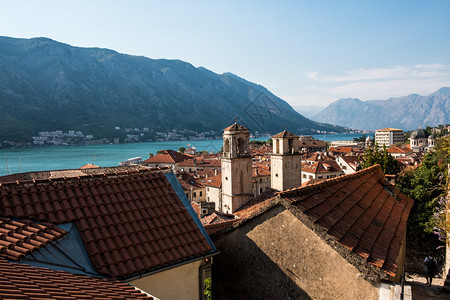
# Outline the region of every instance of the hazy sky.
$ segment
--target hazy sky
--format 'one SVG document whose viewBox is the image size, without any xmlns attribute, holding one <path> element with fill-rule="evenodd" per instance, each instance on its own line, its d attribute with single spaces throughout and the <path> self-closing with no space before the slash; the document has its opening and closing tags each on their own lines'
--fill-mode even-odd
<svg viewBox="0 0 450 300">
<path fill-rule="evenodd" d="M 342 97 L 356 97 L 363 100 L 382 99 L 415 93 L 427 95 L 444 86 L 450 86 L 450 0 L 416 0 L 300 1 L 213 1 L 199 1 L 99 0 L 79 1 L 50 0 L 44 1 L 0 0 L 0 35 L 14 37 L 46 37 L 76 46 L 109 48 L 124 53 L 155 58 L 181 59 L 197 66 L 202 66 L 218 73 L 231 72 L 248 80 L 262 85 L 292 105 L 325 105 Z"/>
</svg>

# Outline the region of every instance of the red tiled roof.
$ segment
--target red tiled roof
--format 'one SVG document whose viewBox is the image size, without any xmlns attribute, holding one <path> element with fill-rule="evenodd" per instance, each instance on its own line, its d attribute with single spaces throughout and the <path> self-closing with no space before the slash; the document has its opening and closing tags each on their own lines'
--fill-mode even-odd
<svg viewBox="0 0 450 300">
<path fill-rule="evenodd" d="M 258 165 L 254 165 L 252 171 L 253 171 L 252 175 L 253 177 L 257 177 L 270 176 L 271 175 L 271 171 L 267 168 L 264 166 Z"/>
<path fill-rule="evenodd" d="M 179 163 L 185 160 L 190 159 L 191 159 L 191 156 L 186 155 L 182 153 L 172 150 L 162 150 L 160 153 L 144 161 L 143 163 L 165 163 L 172 164 Z"/>
<path fill-rule="evenodd" d="M 54 225 L 47 223 L 42 223 L 38 224 L 28 220 L 19 220 L 15 221 L 8 218 L 0 217 L 0 255 L 13 260 L 17 260 L 27 255 L 60 238 L 67 233 L 63 230 Z"/>
<path fill-rule="evenodd" d="M 224 129 L 224 131 L 248 131 L 248 128 L 245 127 L 239 124 L 235 123 L 234 124 Z"/>
<path fill-rule="evenodd" d="M 204 184 L 206 183 L 207 179 L 205 178 L 195 178 L 193 174 L 194 173 L 182 173 L 177 175 L 178 180 L 182 186 L 185 191 L 189 191 L 191 188 L 196 189 L 200 189 L 204 188 Z"/>
<path fill-rule="evenodd" d="M 277 192 L 277 191 L 271 188 L 269 188 L 258 196 L 252 199 L 241 207 L 234 213 L 237 217 L 242 218 L 248 218 L 260 210 L 268 205 L 274 198 L 274 196 Z"/>
<path fill-rule="evenodd" d="M 356 168 L 360 165 L 360 161 L 358 157 L 354 156 L 341 156 L 341 159 L 345 161 L 347 163 L 355 168 Z"/>
<path fill-rule="evenodd" d="M 402 148 L 397 146 L 393 146 L 389 148 L 386 150 L 390 153 L 409 153 L 413 151 L 409 148 Z"/>
<path fill-rule="evenodd" d="M 190 202 L 192 207 L 193 207 L 194 210 L 198 217 L 199 216 L 200 216 L 201 211 L 201 207 L 199 203 L 195 202 Z"/>
<path fill-rule="evenodd" d="M 328 161 L 316 161 L 310 164 L 303 164 L 302 162 L 302 172 L 314 173 L 315 174 L 321 173 L 338 172 L 342 171 L 342 170 L 336 162 L 331 160 L 326 160 Z"/>
<path fill-rule="evenodd" d="M 303 186 L 307 186 L 319 183 L 324 181 L 327 179 L 320 178 L 322 179 L 317 178 L 319 179 L 310 179 L 306 181 L 301 185 Z"/>
<path fill-rule="evenodd" d="M 204 159 L 197 157 L 198 158 L 188 159 L 183 161 L 179 163 L 177 163 L 177 166 L 188 166 L 186 167 L 192 166 L 190 167 L 194 166 L 201 167 L 199 166 L 206 167 L 221 167 L 221 160 L 217 159 Z"/>
<path fill-rule="evenodd" d="M 212 177 L 206 178 L 205 181 L 204 185 L 207 186 L 211 187 L 220 188 L 221 187 L 222 175 L 223 174 L 219 174 Z"/>
<path fill-rule="evenodd" d="M 279 196 L 287 200 L 322 227 L 341 244 L 347 249 L 356 253 L 378 268 L 394 277 L 397 270 L 396 262 L 401 246 L 403 237 L 406 231 L 406 225 L 410 210 L 413 204 L 413 200 L 400 193 L 393 187 L 385 182 L 380 166 L 376 165 L 361 171 L 309 186 L 280 192 Z"/>
<path fill-rule="evenodd" d="M 78 275 L 62 271 L 56 271 L 45 268 L 35 267 L 19 263 L 12 263 L 3 258 L 0 258 L 0 298 L 3 299 L 153 299 L 153 298 L 135 288 L 127 283 L 116 280 L 97 278 L 84 275 Z"/>
<path fill-rule="evenodd" d="M 83 166 L 78 169 L 86 169 L 95 168 L 99 168 L 99 166 L 92 164 L 87 164 Z"/>
<path fill-rule="evenodd" d="M 305 140 L 301 140 L 299 146 L 300 144 L 300 148 L 305 148 L 303 147 L 310 148 L 315 148 L 320 147 L 322 148 L 327 146 L 326 142 L 325 141 L 317 140 L 311 140 L 313 141 Z"/>
<path fill-rule="evenodd" d="M 298 136 L 289 132 L 285 130 L 273 136 L 272 138 L 298 138 Z"/>
<path fill-rule="evenodd" d="M 329 150 L 331 152 L 347 153 L 351 153 L 353 148 L 349 146 L 347 147 L 348 146 L 341 147 L 343 146 L 332 146 L 334 147 L 330 147 Z"/>
<path fill-rule="evenodd" d="M 390 128 L 386 128 L 377 130 L 375 131 L 402 131 L 402 129 Z"/>
<path fill-rule="evenodd" d="M 114 277 L 122 278 L 155 269 L 187 259 L 200 256 L 210 252 L 212 248 L 174 191 L 168 180 L 162 172 L 141 171 L 137 173 L 111 176 L 104 175 L 87 178 L 53 181 L 50 180 L 42 183 L 16 184 L 0 185 L 0 215 L 16 218 L 21 218 L 57 224 L 72 222 L 76 225 L 93 265 L 98 272 Z"/>
<path fill-rule="evenodd" d="M 228 228 L 230 227 L 240 219 L 232 219 L 234 220 L 230 220 L 222 222 L 210 224 L 204 226 L 208 234 L 208 235 L 212 235 L 218 232 Z"/>
<path fill-rule="evenodd" d="M 227 221 L 234 220 L 236 216 L 232 215 L 223 213 L 216 211 L 213 212 L 213 213 L 209 215 L 202 218 L 201 219 L 202 224 L 205 226 L 205 225 L 209 225 L 226 222 Z"/>
</svg>

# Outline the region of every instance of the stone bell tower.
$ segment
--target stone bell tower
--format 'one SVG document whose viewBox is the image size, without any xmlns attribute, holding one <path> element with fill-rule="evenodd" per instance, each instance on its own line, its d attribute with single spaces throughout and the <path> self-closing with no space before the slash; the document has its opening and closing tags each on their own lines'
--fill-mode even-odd
<svg viewBox="0 0 450 300">
<path fill-rule="evenodd" d="M 273 153 L 271 156 L 271 188 L 281 191 L 301 186 L 301 156 L 299 152 L 299 137 L 285 130 L 281 133 L 277 134 L 272 137 L 273 143 Z"/>
<path fill-rule="evenodd" d="M 249 150 L 249 130 L 243 126 L 236 123 L 224 129 L 223 138 L 223 154 L 221 162 L 222 174 L 222 201 L 218 209 L 226 213 L 233 213 L 243 205 L 249 201 L 253 195 L 252 184 L 252 157 Z"/>
</svg>

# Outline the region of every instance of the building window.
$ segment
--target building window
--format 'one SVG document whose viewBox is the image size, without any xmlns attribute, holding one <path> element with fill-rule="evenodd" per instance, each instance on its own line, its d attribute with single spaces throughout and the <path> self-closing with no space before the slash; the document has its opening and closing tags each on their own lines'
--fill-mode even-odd
<svg viewBox="0 0 450 300">
<path fill-rule="evenodd" d="M 303 178 L 306 179 L 307 177 L 307 175 L 305 174 L 303 174 Z"/>
<path fill-rule="evenodd" d="M 200 198 L 202 195 L 202 191 L 200 191 L 199 194 Z"/>
<path fill-rule="evenodd" d="M 196 192 L 193 192 L 193 197 L 196 197 Z"/>
</svg>

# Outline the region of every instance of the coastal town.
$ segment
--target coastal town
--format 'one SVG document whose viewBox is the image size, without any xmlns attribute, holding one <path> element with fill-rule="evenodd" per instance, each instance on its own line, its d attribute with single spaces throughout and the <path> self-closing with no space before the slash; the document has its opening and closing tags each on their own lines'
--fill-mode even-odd
<svg viewBox="0 0 450 300">
<path fill-rule="evenodd" d="M 104 300 L 135 299 L 164 300 L 450 300 L 450 38 L 450 1 L 141 1 L 35 1 L 0 1 L 0 299 L 61 300 Z"/>
<path fill-rule="evenodd" d="M 57 278 L 62 277 L 81 294 L 88 287 L 114 290 L 125 298 L 182 299 L 218 299 L 259 298 L 398 299 L 401 289 L 405 300 L 412 295 L 411 286 L 404 285 L 408 249 L 406 243 L 407 223 L 414 201 L 396 189 L 397 174 L 383 173 L 383 165 L 364 166 L 368 153 L 382 151 L 391 157 L 399 172 L 419 167 L 426 153 L 433 152 L 439 139 L 448 139 L 450 127 L 446 125 L 412 131 L 407 140 L 402 129 L 388 128 L 377 130 L 373 139 L 326 142 L 307 136 L 298 136 L 285 130 L 273 136 L 266 142 L 250 141 L 249 129 L 235 122 L 223 131 L 223 147 L 220 153 L 197 152 L 195 148 L 176 150 L 164 149 L 144 160 L 132 160 L 122 166 L 104 167 L 88 164 L 72 170 L 54 170 L 13 174 L 0 177 L 0 228 L 3 233 L 0 247 L 2 272 L 13 285 L 19 284 L 19 274 L 31 282 L 46 281 L 58 293 L 63 293 L 64 286 Z M 440 266 L 447 271 L 450 262 L 442 261 Z M 325 266 L 316 261 L 328 261 Z"/>
</svg>

